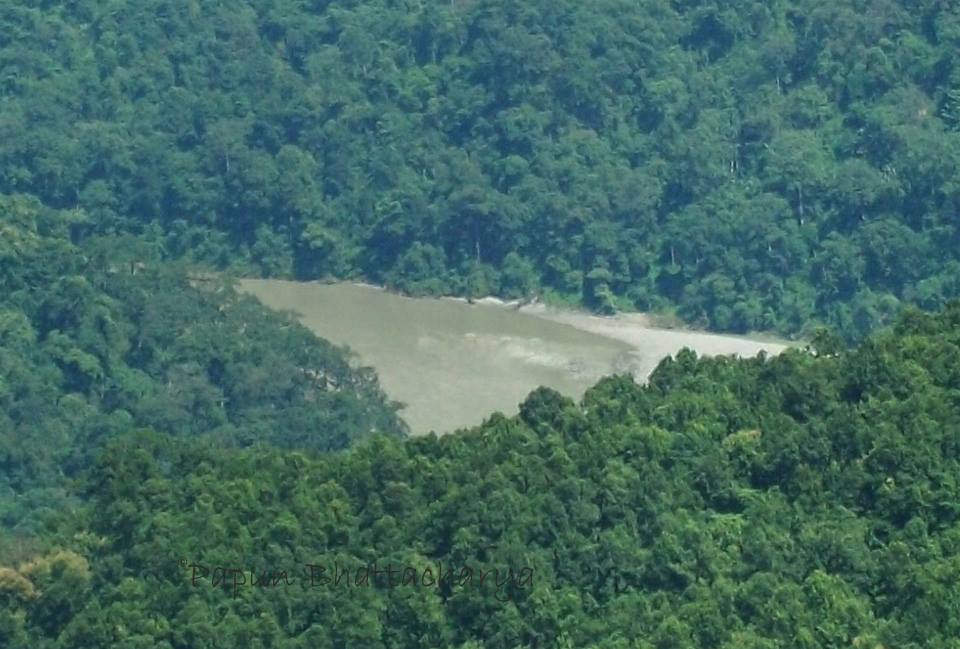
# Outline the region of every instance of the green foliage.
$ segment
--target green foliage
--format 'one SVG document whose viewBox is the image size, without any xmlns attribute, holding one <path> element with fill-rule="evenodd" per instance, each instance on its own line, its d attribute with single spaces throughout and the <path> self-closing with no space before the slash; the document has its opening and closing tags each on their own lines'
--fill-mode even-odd
<svg viewBox="0 0 960 649">
<path fill-rule="evenodd" d="M 0 9 L 0 104 L 0 192 L 32 194 L 51 207 L 71 210 L 75 235 L 139 233 L 156 226 L 163 253 L 248 275 L 365 278 L 414 294 L 495 294 L 515 298 L 552 290 L 600 312 L 625 307 L 676 312 L 689 322 L 738 333 L 759 328 L 804 335 L 811 318 L 832 327 L 850 342 L 890 320 L 873 305 L 879 295 L 896 311 L 901 303 L 937 309 L 960 294 L 957 273 L 960 82 L 956 11 L 951 3 L 823 3 L 818 0 L 724 3 L 533 0 L 525 2 L 319 2 L 242 0 L 229 8 L 210 2 L 178 3 L 165 0 L 108 6 L 85 0 L 54 7 L 16 0 Z M 17 244 L 5 242 L 4 260 Z"/>
<path fill-rule="evenodd" d="M 160 647 L 604 647 L 683 648 L 957 647 L 960 601 L 960 302 L 960 199 L 960 17 L 954 3 L 778 1 L 772 2 L 566 0 L 423 2 L 262 0 L 39 3 L 13 0 L 0 8 L 0 526 L 0 646 L 13 648 Z M 662 363 L 644 387 L 623 376 L 602 380 L 577 403 L 543 387 L 531 393 L 514 419 L 498 415 L 462 434 L 410 439 L 371 369 L 353 367 L 348 354 L 234 292 L 229 283 L 196 268 L 266 276 L 366 278 L 410 294 L 536 298 L 608 312 L 633 307 L 677 314 L 688 322 L 739 333 L 763 328 L 812 337 L 810 346 L 770 359 L 699 358 L 687 349 Z M 308 562 L 474 565 L 534 570 L 532 584 L 473 588 L 195 588 L 184 564 L 301 571 Z"/>
<path fill-rule="evenodd" d="M 377 436 L 340 453 L 316 456 L 273 449 L 220 449 L 152 433 L 122 435 L 111 440 L 81 484 L 89 505 L 57 522 L 43 546 L 0 549 L 0 633 L 8 646 L 293 647 L 719 647 L 930 647 L 956 647 L 960 527 L 960 416 L 954 406 L 960 394 L 960 302 L 936 316 L 909 310 L 890 332 L 845 352 L 829 334 L 818 334 L 812 351 L 793 349 L 775 358 L 699 358 L 688 349 L 660 364 L 646 387 L 623 375 L 602 380 L 578 404 L 544 387 L 529 396 L 514 419 L 495 414 L 482 426 L 450 436 L 399 439 Z M 529 587 L 389 585 L 311 587 L 305 563 L 334 563 L 355 569 L 367 564 L 524 567 L 534 570 Z M 289 570 L 291 584 L 212 587 L 209 579 L 192 584 L 194 563 L 257 571 Z"/>
<path fill-rule="evenodd" d="M 0 306 L 0 492 L 13 491 L 0 497 L 0 521 L 7 527 L 63 499 L 49 490 L 64 490 L 66 477 L 75 476 L 113 435 L 132 426 L 150 428 L 172 436 L 200 439 L 224 447 L 259 445 L 320 450 L 340 449 L 376 431 L 399 436 L 405 429 L 370 369 L 354 369 L 345 351 L 315 337 L 291 319 L 272 314 L 250 298 L 237 295 L 227 282 L 202 276 L 191 278 L 184 269 L 163 265 L 143 240 L 117 236 L 89 239 L 78 249 L 64 238 L 64 214 L 47 210 L 24 198 L 0 198 L 0 218 L 15 264 L 6 268 Z"/>
</svg>

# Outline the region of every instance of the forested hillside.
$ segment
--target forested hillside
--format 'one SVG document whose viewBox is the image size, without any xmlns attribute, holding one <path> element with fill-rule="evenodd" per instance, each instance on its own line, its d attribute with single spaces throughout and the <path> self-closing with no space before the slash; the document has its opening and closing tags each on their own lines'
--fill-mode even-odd
<svg viewBox="0 0 960 649">
<path fill-rule="evenodd" d="M 41 208 L 33 199 L 0 196 L 0 530 L 28 533 L 29 522 L 64 504 L 66 483 L 89 464 L 113 435 L 146 427 L 173 437 L 201 440 L 218 448 L 256 446 L 321 450 L 339 449 L 374 432 L 401 436 L 406 429 L 380 388 L 372 369 L 352 369 L 343 350 L 315 337 L 291 319 L 272 314 L 249 297 L 240 298 L 227 283 L 208 281 L 196 289 L 182 270 L 159 263 L 132 237 L 90 239 L 79 249 L 64 238 L 69 215 Z"/>
<path fill-rule="evenodd" d="M 75 0 L 70 2 L 0 1 L 0 646 L 4 649 L 335 649 L 581 647 L 596 649 L 959 649 L 960 632 L 960 322 L 960 154 L 960 3 L 929 0 L 338 0 Z M 772 330 L 813 340 L 776 357 L 701 359 L 688 350 L 662 362 L 645 386 L 623 375 L 605 378 L 576 403 L 544 387 L 528 395 L 515 418 L 493 413 L 483 425 L 450 436 L 411 437 L 372 369 L 355 366 L 348 353 L 236 291 L 222 271 L 275 277 L 364 278 L 412 294 L 532 296 L 607 312 L 626 307 L 675 314 L 692 324 L 730 331 Z"/>
<path fill-rule="evenodd" d="M 361 276 L 411 293 L 540 293 L 602 309 L 674 310 L 687 321 L 723 330 L 771 329 L 805 334 L 824 321 L 852 340 L 886 323 L 904 302 L 935 310 L 960 293 L 960 184 L 960 4 L 927 0 L 746 0 L 606 0 L 308 1 L 304 0 L 170 1 L 41 3 L 10 0 L 0 6 L 0 191 L 31 193 L 52 207 L 76 210 L 76 234 L 131 232 L 145 235 L 169 257 L 184 257 L 248 273 L 306 278 Z"/>
<path fill-rule="evenodd" d="M 960 464 L 960 410 L 960 303 L 940 315 L 908 314 L 892 332 L 845 353 L 822 337 L 812 351 L 791 350 L 776 358 L 704 360 L 685 352 L 661 365 L 645 388 L 622 376 L 603 380 L 578 405 L 545 388 L 529 396 L 516 419 L 495 415 L 477 429 L 457 435 L 394 440 L 380 436 L 344 452 L 315 456 L 271 450 L 217 451 L 146 433 L 114 441 L 81 487 L 92 505 L 64 518 L 41 547 L 5 549 L 0 566 L 0 644 L 11 649 L 113 647 L 175 648 L 478 647 L 715 648 L 955 648 L 960 631 Z M 398 566 L 447 571 L 447 581 L 390 586 L 386 573 L 358 585 L 356 569 L 376 563 L 380 572 Z M 513 570 L 516 578 L 467 583 L 462 568 Z M 352 572 L 345 583 L 327 583 L 336 564 Z"/>
</svg>

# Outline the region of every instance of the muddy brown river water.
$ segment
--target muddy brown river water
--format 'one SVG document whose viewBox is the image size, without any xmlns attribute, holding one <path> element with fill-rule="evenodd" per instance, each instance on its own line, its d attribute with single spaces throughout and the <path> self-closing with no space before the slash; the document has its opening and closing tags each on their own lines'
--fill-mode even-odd
<svg viewBox="0 0 960 649">
<path fill-rule="evenodd" d="M 761 349 L 777 354 L 785 344 L 686 331 L 657 329 L 647 326 L 642 316 L 600 318 L 578 313 L 554 311 L 541 306 L 518 308 L 488 300 L 471 305 L 458 300 L 402 297 L 375 287 L 348 283 L 332 284 L 270 280 L 242 280 L 239 287 L 274 309 L 295 311 L 302 322 L 320 336 L 336 344 L 349 346 L 357 355 L 357 363 L 374 366 L 389 397 L 407 404 L 401 413 L 414 434 L 435 431 L 441 433 L 480 423 L 495 410 L 511 415 L 530 391 L 543 384 L 577 399 L 601 377 L 614 373 L 630 372 L 643 381 L 661 359 L 687 346 L 703 354 L 754 354 Z"/>
</svg>

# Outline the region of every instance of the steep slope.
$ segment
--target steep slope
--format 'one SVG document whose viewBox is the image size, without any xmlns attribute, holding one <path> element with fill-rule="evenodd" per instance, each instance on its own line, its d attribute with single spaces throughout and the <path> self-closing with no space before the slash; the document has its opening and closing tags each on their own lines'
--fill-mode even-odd
<svg viewBox="0 0 960 649">
<path fill-rule="evenodd" d="M 79 249 L 65 237 L 70 214 L 43 209 L 30 199 L 0 197 L 0 396 L 0 525 L 10 526 L 25 516 L 62 503 L 66 479 L 77 474 L 115 433 L 143 427 L 181 438 L 201 439 L 218 447 L 261 445 L 316 450 L 340 449 L 375 432 L 401 436 L 406 430 L 370 368 L 352 369 L 345 351 L 315 337 L 291 319 L 275 315 L 251 298 L 238 296 L 225 282 L 191 282 L 184 270 L 159 263 L 132 237 L 91 240 Z"/>
<path fill-rule="evenodd" d="M 62 521 L 58 533 L 33 555 L 8 553 L 2 581 L 4 646 L 283 647 L 690 647 L 954 647 L 958 633 L 960 510 L 960 303 L 937 316 L 908 313 L 894 333 L 871 339 L 854 352 L 838 353 L 835 341 L 821 337 L 812 351 L 791 350 L 773 359 L 705 360 L 685 352 L 661 365 L 646 388 L 620 376 L 603 380 L 578 405 L 544 388 L 530 395 L 517 418 L 496 417 L 465 435 L 392 440 L 380 437 L 343 452 L 313 458 L 271 450 L 216 452 L 148 434 L 125 437 L 103 454 L 84 487 L 95 506 Z M 357 570 L 376 563 L 378 570 L 412 568 L 418 581 L 390 587 L 386 571 L 365 581 Z M 351 572 L 339 585 L 322 581 L 345 569 Z M 480 585 L 479 570 L 502 570 Z M 479 571 L 467 582 L 463 567 Z"/>
<path fill-rule="evenodd" d="M 360 276 L 413 293 L 525 295 L 539 291 L 605 311 L 618 306 L 675 311 L 687 321 L 723 330 L 775 329 L 787 333 L 810 332 L 818 322 L 827 322 L 851 340 L 888 323 L 904 302 L 935 310 L 960 293 L 957 212 L 960 153 L 960 10 L 955 2 L 780 0 L 776 2 L 572 0 L 426 0 L 418 3 L 284 0 L 107 3 L 85 0 L 57 5 L 11 0 L 0 9 L 0 191 L 31 193 L 53 207 L 76 209 L 84 218 L 76 233 L 126 231 L 146 235 L 171 254 L 270 276 Z"/>
</svg>

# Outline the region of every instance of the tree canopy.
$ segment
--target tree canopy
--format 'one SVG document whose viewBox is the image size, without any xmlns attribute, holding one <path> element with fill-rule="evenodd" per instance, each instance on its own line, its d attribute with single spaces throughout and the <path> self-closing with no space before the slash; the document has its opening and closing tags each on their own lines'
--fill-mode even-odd
<svg viewBox="0 0 960 649">
<path fill-rule="evenodd" d="M 957 633 L 960 446 L 955 435 L 960 425 L 960 303 L 937 315 L 906 313 L 892 333 L 872 338 L 853 351 L 836 351 L 822 335 L 812 348 L 747 360 L 699 358 L 689 350 L 661 363 L 646 387 L 623 375 L 602 380 L 578 404 L 544 387 L 531 394 L 514 418 L 493 414 L 483 425 L 461 434 L 400 439 L 378 436 L 343 451 L 321 455 L 271 449 L 218 449 L 148 432 L 113 439 L 77 488 L 89 505 L 61 517 L 38 547 L 6 548 L 0 563 L 0 632 L 4 647 L 424 647 L 719 647 L 956 647 Z M 373 565 L 455 570 L 456 579 L 390 585 L 385 576 L 356 582 Z M 463 566 L 523 573 L 528 579 L 463 581 Z M 335 568 L 352 572 L 345 582 L 331 582 Z"/>
<path fill-rule="evenodd" d="M 729 331 L 770 330 L 804 335 L 825 322 L 851 341 L 884 324 L 906 303 L 936 310 L 960 293 L 957 172 L 960 161 L 960 16 L 955 2 L 779 0 L 772 2 L 565 0 L 424 2 L 265 0 L 110 3 L 81 0 L 61 5 L 10 0 L 0 12 L 0 191 L 32 193 L 49 206 L 77 211 L 76 233 L 149 233 L 165 255 L 267 276 L 366 278 L 414 294 L 542 294 L 608 311 L 619 307 L 675 312 L 689 322 Z"/>
<path fill-rule="evenodd" d="M 960 304 L 960 44 L 960 3 L 928 0 L 592 0 L 237 0 L 43 1 L 0 2 L 0 647 L 15 649 L 371 648 L 810 649 L 824 647 L 957 649 L 960 625 Z M 625 375 L 604 378 L 577 403 L 546 387 L 531 392 L 513 418 L 494 412 L 482 425 L 444 437 L 411 437 L 371 367 L 231 288 L 235 276 L 368 279 L 410 294 L 534 296 L 609 313 L 624 308 L 673 313 L 687 322 L 725 331 L 773 330 L 811 340 L 774 358 L 701 358 L 687 349 L 662 362 L 644 386 Z"/>
<path fill-rule="evenodd" d="M 314 336 L 291 318 L 271 313 L 250 297 L 240 297 L 225 279 L 190 275 L 183 269 L 158 261 L 159 254 L 134 237 L 120 235 L 88 239 L 78 248 L 65 237 L 72 215 L 41 208 L 34 199 L 0 196 L 0 406 L 0 527 L 11 527 L 61 504 L 67 478 L 75 477 L 113 435 L 136 428 L 148 428 L 167 435 L 204 441 L 216 447 L 263 445 L 295 449 L 333 450 L 376 432 L 403 436 L 407 428 L 397 415 L 398 405 L 386 399 L 371 368 L 357 368 L 346 351 Z"/>
</svg>

